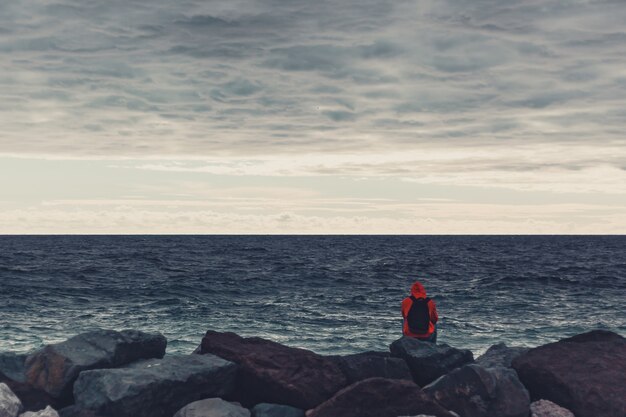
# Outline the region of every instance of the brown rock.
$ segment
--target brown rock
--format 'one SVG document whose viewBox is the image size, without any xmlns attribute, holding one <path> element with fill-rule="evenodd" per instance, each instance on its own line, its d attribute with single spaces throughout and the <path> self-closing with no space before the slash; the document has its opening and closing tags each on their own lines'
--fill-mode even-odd
<svg viewBox="0 0 626 417">
<path fill-rule="evenodd" d="M 512 365 L 517 372 L 521 381 L 528 389 L 533 399 L 546 399 L 570 410 L 578 417 L 626 417 L 626 339 L 612 332 L 597 330 L 535 348 L 514 359 Z"/>
<path fill-rule="evenodd" d="M 251 405 L 262 402 L 282 404 L 304 409 L 313 408 L 327 399 L 347 384 L 346 379 L 340 368 L 331 360 L 308 350 L 289 347 L 257 337 L 243 338 L 233 333 L 224 333 L 208 331 L 202 341 L 200 350 L 201 354 L 211 353 L 240 365 L 236 393 L 233 398 L 247 405 Z"/>
<path fill-rule="evenodd" d="M 371 378 L 355 383 L 340 391 L 334 396 L 314 409 L 307 412 L 306 417 L 395 417 L 402 415 L 428 414 L 437 417 L 453 417 L 454 415 L 441 407 L 431 399 L 412 381 L 381 378 Z"/>
</svg>

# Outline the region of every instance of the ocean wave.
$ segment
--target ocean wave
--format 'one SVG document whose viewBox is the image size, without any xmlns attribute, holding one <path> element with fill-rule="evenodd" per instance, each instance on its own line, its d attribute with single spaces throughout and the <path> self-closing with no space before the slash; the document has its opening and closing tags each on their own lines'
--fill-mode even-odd
<svg viewBox="0 0 626 417">
<path fill-rule="evenodd" d="M 90 236 L 36 237 L 2 236 L 0 244 L 0 350 L 25 350 L 91 328 L 133 328 L 163 331 L 171 341 L 169 351 L 187 353 L 209 328 L 263 336 L 323 353 L 348 353 L 369 349 L 383 349 L 400 335 L 401 322 L 398 306 L 414 279 L 421 279 L 440 310 L 440 341 L 465 346 L 479 352 L 496 342 L 531 345 L 550 339 L 595 326 L 625 332 L 626 320 L 622 299 L 626 285 L 626 237 L 515 236 L 489 237 L 448 236 Z"/>
</svg>

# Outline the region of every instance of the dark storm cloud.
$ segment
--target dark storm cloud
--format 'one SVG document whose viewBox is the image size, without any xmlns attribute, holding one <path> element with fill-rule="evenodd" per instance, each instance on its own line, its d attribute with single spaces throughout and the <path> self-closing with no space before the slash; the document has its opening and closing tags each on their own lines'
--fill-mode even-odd
<svg viewBox="0 0 626 417">
<path fill-rule="evenodd" d="M 512 3 L 504 0 L 370 1 L 289 1 L 111 0 L 25 0 L 0 3 L 0 117 L 3 124 L 0 142 L 4 153 L 140 156 L 144 155 L 201 156 L 217 152 L 239 154 L 357 149 L 374 152 L 392 147 L 408 148 L 444 140 L 486 147 L 494 140 L 539 143 L 587 141 L 597 146 L 622 140 L 624 120 L 621 102 L 626 91 L 625 8 L 623 1 L 574 2 L 527 0 Z"/>
</svg>

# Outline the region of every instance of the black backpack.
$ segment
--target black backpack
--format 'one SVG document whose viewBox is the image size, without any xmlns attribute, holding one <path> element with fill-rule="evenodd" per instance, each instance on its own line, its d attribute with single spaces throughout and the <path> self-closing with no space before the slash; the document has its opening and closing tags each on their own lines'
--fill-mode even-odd
<svg viewBox="0 0 626 417">
<path fill-rule="evenodd" d="M 407 321 L 410 332 L 416 334 L 423 334 L 428 332 L 430 321 L 430 315 L 428 306 L 429 298 L 420 298 L 418 299 L 411 295 L 410 297 L 413 302 L 411 307 L 407 315 Z"/>
</svg>

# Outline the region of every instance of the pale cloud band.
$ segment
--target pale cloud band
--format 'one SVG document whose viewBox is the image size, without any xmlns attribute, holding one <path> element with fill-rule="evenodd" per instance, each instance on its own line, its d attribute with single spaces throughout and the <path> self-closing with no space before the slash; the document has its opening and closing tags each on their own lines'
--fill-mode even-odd
<svg viewBox="0 0 626 417">
<path fill-rule="evenodd" d="M 626 115 L 623 104 L 626 93 L 626 8 L 622 1 L 339 1 L 165 1 L 25 0 L 0 3 L 0 144 L 3 202 L 0 206 L 0 232 L 88 232 L 90 228 L 104 232 L 239 232 L 453 233 L 625 233 Z M 170 199 L 170 190 L 181 186 L 186 185 L 220 182 L 220 194 L 235 195 L 245 188 L 267 205 L 253 210 L 254 204 L 225 199 L 216 206 L 191 209 L 189 201 L 173 209 L 150 203 Z M 66 190 L 74 182 L 61 179 L 40 195 L 21 175 L 50 176 L 51 160 L 66 161 L 69 171 L 96 185 L 102 170 L 116 179 L 101 191 L 88 187 L 68 198 Z M 328 207 L 354 202 L 349 183 L 369 188 L 367 211 L 329 212 Z M 327 178 L 340 178 L 345 184 L 333 190 Z M 189 190 L 189 199 L 203 202 L 204 194 Z M 504 196 L 518 203 L 513 213 Z M 379 191 L 381 181 L 396 193 Z M 290 191 L 276 198 L 276 189 Z M 103 219 L 99 227 L 88 218 Z"/>
<path fill-rule="evenodd" d="M 574 187 L 573 180 L 568 183 L 545 183 L 549 189 L 513 187 L 511 180 L 499 187 L 455 184 L 461 182 L 450 177 L 439 181 L 414 180 L 393 175 L 296 175 L 289 164 L 285 164 L 286 174 L 278 175 L 273 169 L 280 165 L 277 161 L 243 161 L 209 165 L 205 162 L 146 161 L 58 160 L 32 160 L 0 159 L 3 174 L 0 178 L 3 197 L 0 201 L 0 229 L 5 233 L 183 233 L 187 234 L 202 233 L 234 234 L 238 233 L 379 234 L 575 234 L 579 233 L 594 234 L 624 233 L 626 206 L 623 193 L 596 192 Z M 272 175 L 252 174 L 265 166 Z M 577 192 L 562 192 L 569 187 Z"/>
</svg>

